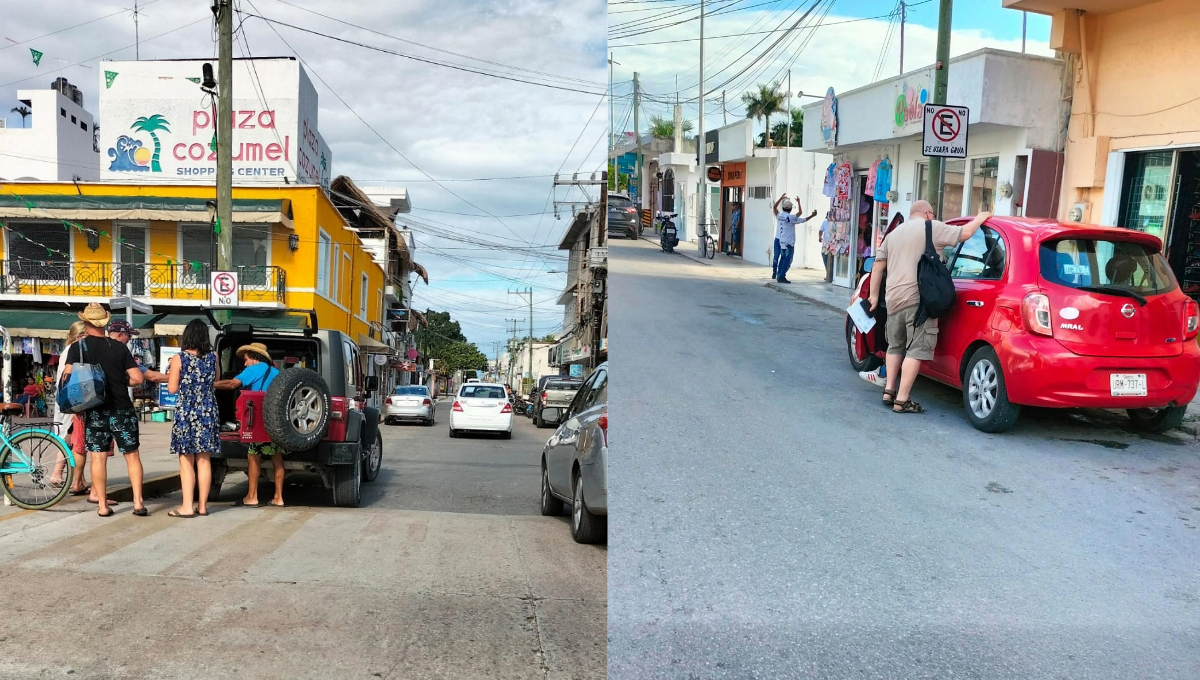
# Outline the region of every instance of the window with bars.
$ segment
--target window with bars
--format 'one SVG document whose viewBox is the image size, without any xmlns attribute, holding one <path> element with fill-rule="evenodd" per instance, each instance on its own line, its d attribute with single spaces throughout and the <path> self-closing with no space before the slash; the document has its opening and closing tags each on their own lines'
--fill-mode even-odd
<svg viewBox="0 0 1200 680">
<path fill-rule="evenodd" d="M 1164 235 L 1167 210 L 1167 202 L 1174 155 L 1174 151 L 1154 151 L 1150 152 L 1129 153 L 1126 158 L 1126 166 L 1123 183 L 1118 225 L 1148 233 L 1161 239 Z"/>
<path fill-rule="evenodd" d="M 771 199 L 771 187 L 764 185 L 762 186 L 752 186 L 748 188 L 748 198 L 753 199 Z"/>
<path fill-rule="evenodd" d="M 21 279 L 33 279 L 47 281 L 66 281 L 70 274 L 70 250 L 71 232 L 64 229 L 62 223 L 16 222 L 9 222 L 7 238 L 8 243 L 7 256 L 10 274 Z"/>
</svg>

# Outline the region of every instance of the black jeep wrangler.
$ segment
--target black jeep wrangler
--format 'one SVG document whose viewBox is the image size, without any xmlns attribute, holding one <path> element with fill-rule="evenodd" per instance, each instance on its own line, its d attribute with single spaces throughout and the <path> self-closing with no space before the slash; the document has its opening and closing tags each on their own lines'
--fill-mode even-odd
<svg viewBox="0 0 1200 680">
<path fill-rule="evenodd" d="M 358 506 L 361 496 L 361 483 L 374 481 L 380 472 L 382 453 L 379 410 L 364 402 L 378 387 L 378 377 L 363 375 L 356 343 L 339 331 L 317 329 L 315 315 L 310 313 L 310 324 L 304 329 L 284 330 L 232 323 L 221 327 L 209 314 L 221 380 L 235 377 L 244 367 L 244 361 L 235 355 L 238 348 L 253 342 L 264 343 L 279 374 L 264 393 L 244 389 L 216 391 L 221 423 L 237 423 L 237 429 L 222 427 L 220 451 L 213 455 L 210 500 L 216 500 L 228 469 L 247 470 L 246 451 L 250 444 L 273 443 L 285 449 L 284 469 L 316 474 L 332 492 L 333 504 L 342 507 Z M 264 470 L 272 464 L 269 457 L 262 461 Z"/>
</svg>

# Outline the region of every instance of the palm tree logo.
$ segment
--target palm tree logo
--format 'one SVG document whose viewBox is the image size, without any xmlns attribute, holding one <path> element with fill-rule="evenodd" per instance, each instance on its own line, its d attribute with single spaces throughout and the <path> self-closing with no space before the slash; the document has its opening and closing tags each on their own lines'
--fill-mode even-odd
<svg viewBox="0 0 1200 680">
<path fill-rule="evenodd" d="M 156 131 L 163 131 L 170 132 L 169 127 L 169 122 L 161 115 L 155 114 L 149 117 L 139 117 L 131 126 L 131 130 L 150 133 L 154 146 L 152 156 L 150 160 L 150 168 L 152 172 L 161 172 L 160 159 L 161 143 Z"/>
</svg>

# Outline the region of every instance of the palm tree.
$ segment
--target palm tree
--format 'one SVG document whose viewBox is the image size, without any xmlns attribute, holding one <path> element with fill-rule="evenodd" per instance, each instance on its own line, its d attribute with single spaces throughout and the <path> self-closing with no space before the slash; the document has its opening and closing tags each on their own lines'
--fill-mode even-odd
<svg viewBox="0 0 1200 680">
<path fill-rule="evenodd" d="M 151 161 L 151 171 L 156 172 L 161 172 L 160 159 L 161 144 L 159 139 L 155 132 L 159 130 L 169 131 L 169 122 L 162 116 L 157 113 L 149 117 L 140 117 L 131 125 L 131 129 L 137 131 L 148 132 L 152 137 L 154 144 L 154 149 Z"/>
<path fill-rule="evenodd" d="M 784 96 L 779 89 L 780 83 L 774 83 L 770 85 L 758 85 L 758 92 L 747 92 L 742 95 L 742 102 L 746 109 L 746 118 L 764 119 L 766 130 L 770 130 L 770 116 L 782 110 Z M 766 145 L 770 145 L 770 140 L 765 138 Z"/>
<path fill-rule="evenodd" d="M 25 119 L 31 115 L 31 111 L 27 106 L 22 105 L 22 106 L 12 108 L 11 111 L 17 113 L 21 116 L 22 122 L 22 127 L 25 128 Z"/>
<path fill-rule="evenodd" d="M 662 116 L 652 115 L 650 119 L 650 132 L 654 137 L 661 138 L 674 138 L 674 121 Z M 690 120 L 683 120 L 681 126 L 682 131 L 685 136 L 695 127 Z"/>
<path fill-rule="evenodd" d="M 790 145 L 796 147 L 802 146 L 803 121 L 803 112 L 798 107 L 791 110 L 791 126 Z M 776 123 L 772 128 L 771 133 L 771 138 L 774 145 L 779 146 L 787 146 L 789 142 L 788 137 L 788 131 L 789 125 L 785 122 Z M 764 135 L 759 135 L 760 143 Z"/>
</svg>

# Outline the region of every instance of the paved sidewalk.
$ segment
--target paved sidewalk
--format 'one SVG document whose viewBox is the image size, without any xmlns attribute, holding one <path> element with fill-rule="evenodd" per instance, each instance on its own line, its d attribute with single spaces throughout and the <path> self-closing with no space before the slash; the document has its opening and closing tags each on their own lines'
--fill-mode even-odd
<svg viewBox="0 0 1200 680">
<path fill-rule="evenodd" d="M 141 424 L 140 434 L 141 442 L 140 457 L 143 464 L 146 495 L 151 496 L 166 490 L 178 491 L 178 459 L 169 452 L 171 423 L 146 422 Z M 128 497 L 129 478 L 124 458 L 118 454 L 108 460 L 108 490 L 118 501 Z M 95 507 L 85 503 L 86 497 L 75 497 L 69 496 L 52 509 L 75 511 Z M 52 430 L 52 421 L 45 419 L 30 419 L 19 418 L 14 420 L 17 427 L 28 425 Z M 0 507 L 0 518 L 16 513 L 30 512 L 15 506 L 8 506 L 6 497 Z M 90 467 L 87 472 L 90 486 Z"/>
</svg>

